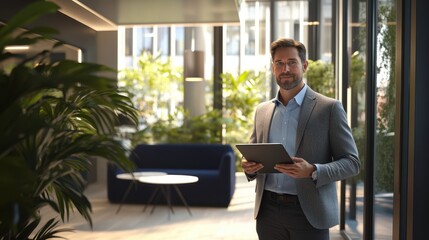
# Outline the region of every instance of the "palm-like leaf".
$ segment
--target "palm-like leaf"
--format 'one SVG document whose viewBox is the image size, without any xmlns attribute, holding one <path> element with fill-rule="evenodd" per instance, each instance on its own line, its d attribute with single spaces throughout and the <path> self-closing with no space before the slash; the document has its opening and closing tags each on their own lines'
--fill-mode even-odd
<svg viewBox="0 0 429 240">
<path fill-rule="evenodd" d="M 59 222 L 54 219 L 50 219 L 44 226 L 43 228 L 39 230 L 33 239 L 35 240 L 39 240 L 54 239 L 63 238 L 57 235 L 57 234 L 63 232 L 68 232 L 73 230 L 68 228 L 61 229 L 57 229 L 55 228 L 58 224 Z"/>
</svg>

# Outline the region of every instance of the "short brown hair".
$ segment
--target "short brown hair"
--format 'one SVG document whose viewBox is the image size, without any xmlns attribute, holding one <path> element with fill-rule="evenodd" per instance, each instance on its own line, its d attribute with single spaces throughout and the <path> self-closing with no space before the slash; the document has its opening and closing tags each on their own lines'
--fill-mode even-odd
<svg viewBox="0 0 429 240">
<path fill-rule="evenodd" d="M 274 59 L 274 56 L 277 49 L 282 48 L 293 47 L 297 49 L 298 50 L 298 54 L 302 62 L 304 62 L 306 59 L 306 47 L 300 42 L 293 39 L 285 38 L 281 38 L 271 43 L 271 48 L 270 46 L 271 52 L 271 58 Z"/>
</svg>

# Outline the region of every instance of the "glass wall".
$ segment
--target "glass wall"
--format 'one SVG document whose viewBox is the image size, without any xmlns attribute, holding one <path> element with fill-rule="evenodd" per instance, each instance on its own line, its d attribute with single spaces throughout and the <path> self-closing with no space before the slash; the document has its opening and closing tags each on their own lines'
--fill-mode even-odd
<svg viewBox="0 0 429 240">
<path fill-rule="evenodd" d="M 376 12 L 377 19 L 375 23 L 376 28 L 375 43 L 374 48 L 369 48 L 368 32 L 372 26 L 368 25 L 366 1 L 358 0 L 350 0 L 348 4 L 348 10 L 344 19 L 339 19 L 347 22 L 347 59 L 341 63 L 348 67 L 347 90 L 348 113 L 354 137 L 358 146 L 362 166 L 360 175 L 354 178 L 346 180 L 345 197 L 345 212 L 344 217 L 346 234 L 353 239 L 362 239 L 366 233 L 372 234 L 373 239 L 392 239 L 393 213 L 394 143 L 395 91 L 395 37 L 396 31 L 395 0 L 378 0 Z M 367 49 L 375 49 L 376 74 L 374 80 L 367 67 L 367 60 L 373 56 L 367 56 Z M 375 94 L 371 97 L 375 98 L 374 114 L 367 110 L 367 94 Z M 374 146 L 369 149 L 375 149 L 373 154 L 366 148 L 368 141 L 375 138 Z M 365 207 L 366 202 L 363 200 L 370 198 L 373 203 L 373 207 Z M 368 87 L 372 88 L 371 81 L 375 81 L 375 91 L 367 92 Z M 367 129 L 369 124 L 375 124 L 373 133 Z M 365 196 L 364 193 L 370 193 L 374 192 L 373 196 Z M 371 155 L 370 159 L 365 159 Z"/>
</svg>

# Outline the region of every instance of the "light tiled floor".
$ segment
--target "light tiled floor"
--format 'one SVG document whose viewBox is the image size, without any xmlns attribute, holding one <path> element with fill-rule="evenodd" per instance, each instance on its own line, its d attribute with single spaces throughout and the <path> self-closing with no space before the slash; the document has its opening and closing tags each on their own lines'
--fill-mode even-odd
<svg viewBox="0 0 429 240">
<path fill-rule="evenodd" d="M 89 186 L 85 193 L 92 203 L 93 211 L 92 217 L 93 223 L 93 230 L 80 215 L 72 216 L 69 222 L 62 225 L 62 227 L 75 229 L 74 232 L 60 234 L 68 239 L 91 240 L 101 239 L 106 240 L 118 240 L 122 239 L 131 240 L 135 239 L 162 240 L 188 240 L 199 239 L 216 240 L 220 239 L 237 240 L 241 239 L 246 240 L 256 240 L 255 223 L 253 216 L 254 192 L 254 183 L 247 181 L 242 173 L 237 173 L 236 191 L 229 207 L 221 208 L 191 207 L 192 216 L 189 215 L 185 207 L 177 206 L 174 207 L 174 213 L 168 218 L 168 209 L 164 206 L 157 206 L 153 214 L 150 214 L 150 209 L 143 212 L 143 205 L 124 205 L 119 213 L 115 214 L 119 204 L 110 204 L 107 199 L 106 192 L 106 186 L 103 184 L 94 184 Z M 337 240 L 342 238 L 337 227 L 331 230 L 331 239 Z M 42 212 L 45 220 L 54 216 L 51 211 L 45 209 Z"/>
</svg>

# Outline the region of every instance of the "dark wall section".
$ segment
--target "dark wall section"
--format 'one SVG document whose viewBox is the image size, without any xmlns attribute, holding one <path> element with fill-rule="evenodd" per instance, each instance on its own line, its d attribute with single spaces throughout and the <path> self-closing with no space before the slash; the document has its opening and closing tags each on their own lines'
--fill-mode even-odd
<svg viewBox="0 0 429 240">
<path fill-rule="evenodd" d="M 410 110 L 414 117 L 414 137 L 413 141 L 414 159 L 414 164 L 413 168 L 414 172 L 413 181 L 414 182 L 413 191 L 414 192 L 412 201 L 413 207 L 413 239 L 427 239 L 427 227 L 429 208 L 429 189 L 427 185 L 429 166 L 429 158 L 427 145 L 429 142 L 429 96 L 428 92 L 429 88 L 429 83 L 428 79 L 429 73 L 428 62 L 429 44 L 429 29 L 427 25 L 428 20 L 427 9 L 429 9 L 429 1 L 425 0 L 415 0 L 415 46 L 411 44 L 411 48 L 415 48 L 415 89 L 414 87 L 415 95 L 415 111 Z"/>
<path fill-rule="evenodd" d="M 36 22 L 31 24 L 30 26 L 46 26 L 54 28 L 59 31 L 59 35 L 56 38 L 66 43 L 79 48 L 83 51 L 83 60 L 87 62 L 97 62 L 97 53 L 96 40 L 97 32 L 90 28 L 59 12 L 53 14 L 49 14 L 40 18 Z M 20 0 L 18 1 L 6 1 L 2 2 L 0 10 L 0 21 L 6 22 L 20 10 L 33 1 L 31 0 Z"/>
</svg>

